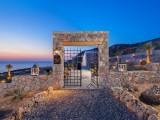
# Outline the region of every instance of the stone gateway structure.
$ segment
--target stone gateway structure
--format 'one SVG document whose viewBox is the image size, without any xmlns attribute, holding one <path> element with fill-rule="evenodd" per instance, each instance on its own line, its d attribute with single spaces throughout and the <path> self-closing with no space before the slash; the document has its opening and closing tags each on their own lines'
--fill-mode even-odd
<svg viewBox="0 0 160 120">
<path fill-rule="evenodd" d="M 109 74 L 109 58 L 108 39 L 108 33 L 104 31 L 99 31 L 94 32 L 54 32 L 53 35 L 53 76 L 55 80 L 61 87 L 64 87 L 64 46 L 98 46 L 98 83 L 100 88 L 104 87 L 106 84 Z"/>
</svg>

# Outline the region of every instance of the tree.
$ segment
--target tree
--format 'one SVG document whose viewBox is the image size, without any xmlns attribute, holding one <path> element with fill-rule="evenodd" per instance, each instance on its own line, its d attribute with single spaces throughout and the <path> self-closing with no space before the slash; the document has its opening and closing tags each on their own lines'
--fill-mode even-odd
<svg viewBox="0 0 160 120">
<path fill-rule="evenodd" d="M 150 43 L 146 43 L 143 47 L 144 50 L 146 50 L 147 59 L 146 57 L 147 64 L 148 63 L 152 62 L 151 61 L 151 56 L 153 49 L 152 42 L 148 42 Z"/>
<path fill-rule="evenodd" d="M 12 65 L 8 64 L 7 66 L 6 64 L 6 68 L 8 71 L 8 80 L 11 80 L 11 73 L 10 72 L 13 67 Z"/>
<path fill-rule="evenodd" d="M 117 63 L 121 62 L 120 61 L 120 57 L 122 52 L 120 51 L 119 51 L 115 53 L 115 55 L 117 59 Z"/>
<path fill-rule="evenodd" d="M 115 55 L 117 59 L 116 69 L 118 70 L 118 65 L 120 62 L 120 57 L 122 53 L 123 52 L 119 51 L 115 53 Z"/>
</svg>

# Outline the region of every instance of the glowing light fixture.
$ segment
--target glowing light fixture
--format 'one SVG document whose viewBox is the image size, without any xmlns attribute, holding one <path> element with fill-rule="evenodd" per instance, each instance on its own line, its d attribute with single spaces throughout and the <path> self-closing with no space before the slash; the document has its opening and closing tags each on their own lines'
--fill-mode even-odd
<svg viewBox="0 0 160 120">
<path fill-rule="evenodd" d="M 39 65 L 38 65 L 35 63 L 31 69 L 31 75 L 35 75 L 33 76 L 39 75 Z"/>
</svg>

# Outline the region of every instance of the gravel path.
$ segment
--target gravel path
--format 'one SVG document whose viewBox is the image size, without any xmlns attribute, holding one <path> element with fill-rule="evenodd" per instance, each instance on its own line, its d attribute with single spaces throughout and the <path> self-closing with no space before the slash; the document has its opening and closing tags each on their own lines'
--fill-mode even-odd
<svg viewBox="0 0 160 120">
<path fill-rule="evenodd" d="M 49 97 L 47 97 L 44 101 L 44 105 L 39 106 L 33 110 L 33 112 L 29 114 L 24 116 L 23 120 L 138 120 L 138 119 L 135 114 L 128 110 L 125 105 L 118 100 L 117 100 L 110 94 L 110 90 L 99 90 L 93 89 L 95 90 L 60 90 L 54 91 L 53 95 Z"/>
</svg>

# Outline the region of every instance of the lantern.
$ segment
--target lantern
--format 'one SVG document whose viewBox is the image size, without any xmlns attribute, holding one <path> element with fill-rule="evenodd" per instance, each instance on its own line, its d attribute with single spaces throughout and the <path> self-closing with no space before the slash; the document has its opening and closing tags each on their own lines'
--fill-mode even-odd
<svg viewBox="0 0 160 120">
<path fill-rule="evenodd" d="M 54 54 L 54 64 L 61 64 L 61 59 L 60 54 L 58 50 L 56 50 Z"/>
<path fill-rule="evenodd" d="M 39 75 L 39 65 L 36 65 L 36 62 L 31 69 L 31 75 L 36 75 L 34 76 Z"/>
<path fill-rule="evenodd" d="M 122 71 L 120 72 L 124 71 L 127 71 L 127 64 L 118 64 L 118 71 Z"/>
</svg>

